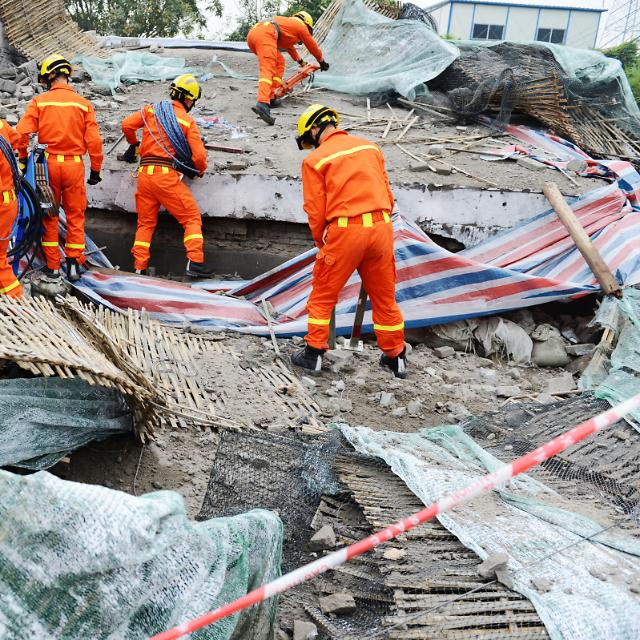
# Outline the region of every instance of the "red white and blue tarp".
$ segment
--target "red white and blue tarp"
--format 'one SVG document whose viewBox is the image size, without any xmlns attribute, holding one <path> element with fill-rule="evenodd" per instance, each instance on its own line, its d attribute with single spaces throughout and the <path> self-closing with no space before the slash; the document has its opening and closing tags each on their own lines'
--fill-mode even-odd
<svg viewBox="0 0 640 640">
<path fill-rule="evenodd" d="M 397 298 L 408 328 L 446 323 L 455 320 L 499 313 L 552 301 L 577 297 L 598 291 L 600 287 L 554 211 L 548 210 L 474 247 L 457 253 L 451 253 L 435 244 L 421 229 L 398 214 L 393 217 L 397 274 Z M 306 333 L 307 324 L 306 303 L 311 287 L 311 274 L 317 250 L 313 249 L 266 273 L 221 294 L 170 281 L 103 270 L 87 272 L 75 286 L 90 299 L 113 308 L 145 309 L 157 320 L 174 323 L 193 323 L 201 326 L 265 335 L 270 332 L 261 301 L 268 301 L 275 335 L 283 336 Z M 602 256 L 622 285 L 628 286 L 640 283 L 640 209 L 636 205 L 640 191 L 640 177 L 631 164 L 621 161 L 591 161 L 594 168 L 611 182 L 571 202 L 571 206 Z M 355 273 L 341 292 L 336 309 L 337 334 L 350 334 L 360 286 L 359 276 Z M 545 144 L 562 147 L 571 153 L 578 153 L 572 145 L 556 137 L 520 128 L 522 137 L 544 136 Z M 369 305 L 363 328 L 365 332 L 373 331 Z"/>
</svg>

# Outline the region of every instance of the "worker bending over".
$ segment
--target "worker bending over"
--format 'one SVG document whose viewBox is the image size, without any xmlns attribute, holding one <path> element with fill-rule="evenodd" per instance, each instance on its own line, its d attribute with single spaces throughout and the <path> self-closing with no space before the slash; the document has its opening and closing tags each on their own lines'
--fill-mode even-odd
<svg viewBox="0 0 640 640">
<path fill-rule="evenodd" d="M 305 338 L 306 347 L 292 356 L 292 363 L 315 373 L 320 373 L 323 353 L 327 350 L 331 316 L 340 292 L 356 268 L 371 302 L 375 334 L 378 345 L 383 352 L 379 365 L 390 368 L 396 377 L 405 378 L 406 366 L 403 318 L 395 299 L 395 268 L 393 228 L 390 219 L 394 203 L 381 149 L 377 145 L 338 129 L 339 117 L 336 110 L 314 103 L 299 117 L 297 142 L 300 149 L 316 148 L 302 162 L 302 175 L 304 206 L 313 238 L 319 250 L 313 270 L 311 294 L 307 303 L 308 319 L 308 333 Z"/>
<path fill-rule="evenodd" d="M 188 260 L 186 274 L 192 277 L 210 277 L 213 273 L 205 265 L 201 214 L 193 195 L 183 181 L 184 174 L 190 177 L 202 176 L 207 168 L 207 155 L 195 121 L 188 113 L 201 95 L 200 85 L 192 74 L 184 74 L 175 79 L 170 86 L 171 103 L 164 101 L 155 105 L 147 105 L 122 121 L 122 131 L 130 145 L 124 155 L 125 162 L 135 163 L 138 146 L 140 157 L 136 195 L 137 226 L 133 250 L 135 272 L 145 275 L 150 257 L 150 246 L 157 223 L 161 204 L 184 228 L 184 244 Z M 142 128 L 142 142 L 138 142 L 136 131 Z M 182 150 L 181 154 L 175 147 Z"/>
<path fill-rule="evenodd" d="M 282 82 L 286 62 L 280 51 L 285 51 L 301 66 L 305 65 L 294 45 L 303 44 L 319 63 L 321 71 L 329 70 L 329 64 L 323 60 L 323 54 L 313 37 L 313 20 L 310 14 L 305 11 L 299 11 L 292 17 L 276 16 L 258 23 L 249 30 L 247 41 L 249 48 L 258 57 L 259 65 L 258 95 L 256 105 L 251 109 L 268 124 L 273 125 L 275 121 L 270 112 L 270 107 L 280 106 L 280 101 L 274 99 L 274 92 Z"/>
<path fill-rule="evenodd" d="M 12 228 L 18 213 L 18 204 L 17 195 L 19 176 L 19 171 L 13 150 L 17 147 L 19 136 L 15 130 L 4 120 L 0 120 L 0 181 L 0 294 L 7 295 L 18 298 L 22 296 L 22 288 L 7 259 L 7 252 Z"/>
<path fill-rule="evenodd" d="M 79 265 L 84 264 L 86 191 L 84 179 L 85 171 L 82 157 L 88 152 L 90 159 L 90 173 L 87 184 L 94 185 L 100 182 L 103 158 L 102 143 L 93 106 L 88 100 L 76 93 L 69 83 L 72 66 L 63 56 L 56 54 L 45 59 L 40 66 L 39 83 L 49 90 L 33 98 L 15 128 L 20 136 L 18 149 L 21 165 L 25 165 L 30 134 L 37 133 L 39 144 L 47 144 L 46 153 L 49 183 L 58 205 L 63 207 L 67 223 L 67 235 L 64 247 L 67 277 L 72 283 L 80 278 Z M 44 217 L 42 246 L 46 262 L 45 274 L 55 278 L 59 277 L 61 257 L 58 240 L 58 217 Z"/>
</svg>

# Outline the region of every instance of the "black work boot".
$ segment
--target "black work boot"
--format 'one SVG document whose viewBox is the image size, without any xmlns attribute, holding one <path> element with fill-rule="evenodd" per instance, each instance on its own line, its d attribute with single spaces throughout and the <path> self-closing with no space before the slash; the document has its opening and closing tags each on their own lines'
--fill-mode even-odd
<svg viewBox="0 0 640 640">
<path fill-rule="evenodd" d="M 147 269 L 145 268 L 143 269 L 135 269 L 135 274 L 138 275 L 144 275 L 144 276 L 148 275 Z"/>
<path fill-rule="evenodd" d="M 213 277 L 214 271 L 208 267 L 207 267 L 205 263 L 199 263 L 189 260 L 188 261 L 186 271 L 186 275 L 191 277 L 198 278 L 208 278 Z"/>
<path fill-rule="evenodd" d="M 252 107 L 252 111 L 258 115 L 265 122 L 270 125 L 275 125 L 275 119 L 271 116 L 270 109 L 270 105 L 266 103 L 258 102 Z"/>
<path fill-rule="evenodd" d="M 291 361 L 293 365 L 298 366 L 308 371 L 311 375 L 320 376 L 322 364 L 322 357 L 324 353 L 324 350 L 314 348 L 307 345 L 305 348 L 295 353 L 291 357 Z"/>
<path fill-rule="evenodd" d="M 379 363 L 381 367 L 385 367 L 391 370 L 396 378 L 405 379 L 407 374 L 406 369 L 406 347 L 397 357 L 390 357 L 385 354 L 382 354 Z"/>
<path fill-rule="evenodd" d="M 278 98 L 272 98 L 270 101 L 270 105 L 268 105 L 272 108 L 277 108 L 282 106 L 282 100 Z"/>
<path fill-rule="evenodd" d="M 59 269 L 52 269 L 47 266 L 40 270 L 44 277 L 50 280 L 60 280 L 60 273 Z"/>
<path fill-rule="evenodd" d="M 78 263 L 75 258 L 67 258 L 65 266 L 67 278 L 69 282 L 77 282 L 81 276 Z"/>
</svg>

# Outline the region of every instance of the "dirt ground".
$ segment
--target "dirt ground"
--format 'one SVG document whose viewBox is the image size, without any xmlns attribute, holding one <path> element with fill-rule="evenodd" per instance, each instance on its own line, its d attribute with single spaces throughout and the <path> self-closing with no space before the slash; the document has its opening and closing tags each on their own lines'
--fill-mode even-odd
<svg viewBox="0 0 640 640">
<path fill-rule="evenodd" d="M 217 151 L 209 151 L 209 166 L 223 172 L 228 162 L 239 159 L 250 164 L 242 173 L 299 177 L 302 155 L 294 142 L 297 118 L 308 105 L 319 102 L 334 106 L 342 116 L 341 125 L 355 134 L 369 138 L 382 145 L 391 182 L 402 183 L 453 186 L 491 187 L 487 182 L 455 172 L 450 175 L 441 175 L 429 171 L 417 173 L 408 169 L 416 160 L 391 143 L 415 115 L 420 115 L 420 120 L 402 137 L 402 148 L 414 155 L 426 153 L 430 145 L 442 139 L 455 146 L 472 136 L 485 135 L 508 144 L 523 144 L 508 136 L 501 137 L 487 128 L 474 124 L 462 126 L 446 117 L 416 111 L 407 121 L 393 127 L 386 141 L 381 138 L 391 113 L 387 104 L 371 107 L 371 121 L 379 120 L 375 125 L 367 122 L 366 98 L 315 88 L 309 93 L 297 92 L 286 98 L 281 108 L 273 109 L 277 124 L 271 127 L 262 122 L 251 110 L 256 98 L 256 80 L 236 79 L 224 75 L 224 70 L 213 58 L 240 74 L 255 77 L 257 73 L 257 60 L 253 54 L 233 51 L 167 50 L 160 55 L 175 57 L 184 57 L 188 66 L 198 71 L 210 71 L 218 75 L 203 83 L 203 97 L 191 113 L 195 117 L 221 116 L 247 136 L 236 140 L 228 131 L 211 128 L 200 129 L 208 142 L 243 148 L 247 152 L 240 157 Z M 478 153 L 446 151 L 442 159 L 468 173 L 496 184 L 500 189 L 540 191 L 546 181 L 555 180 L 565 195 L 579 195 L 597 186 L 595 179 L 575 176 L 572 181 L 554 169 L 531 170 L 511 160 L 494 162 L 483 160 Z M 142 83 L 118 90 L 115 96 L 106 96 L 92 83 L 84 81 L 76 84 L 76 88 L 94 102 L 106 149 L 120 136 L 120 122 L 125 116 L 149 102 L 154 102 L 167 97 L 168 83 Z M 106 167 L 122 166 L 115 157 L 127 148 L 123 141 L 106 160 Z M 402 121 L 409 116 L 410 108 L 397 103 L 390 107 Z M 299 69 L 289 59 L 285 77 Z M 473 150 L 484 149 L 485 141 Z"/>
</svg>

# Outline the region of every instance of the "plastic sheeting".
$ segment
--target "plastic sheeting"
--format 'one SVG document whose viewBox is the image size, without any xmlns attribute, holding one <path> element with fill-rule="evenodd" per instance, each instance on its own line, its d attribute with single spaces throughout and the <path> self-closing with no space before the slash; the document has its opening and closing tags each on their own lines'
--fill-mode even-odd
<svg viewBox="0 0 640 640">
<path fill-rule="evenodd" d="M 359 95 L 394 91 L 409 99 L 413 99 L 420 93 L 427 93 L 423 83 L 436 77 L 459 56 L 459 51 L 456 46 L 443 40 L 424 23 L 416 20 L 392 20 L 368 9 L 361 0 L 345 0 L 322 46 L 324 56 L 331 66 L 329 72 L 315 73 L 313 85 L 339 91 Z"/>
<path fill-rule="evenodd" d="M 79 379 L 39 378 L 0 380 L 0 466 L 14 465 L 34 469 L 44 469 L 56 463 L 67 453 L 96 440 L 101 440 L 115 434 L 132 431 L 132 417 L 122 395 L 115 390 L 91 385 Z"/>
<path fill-rule="evenodd" d="M 182 498 L 175 492 L 163 491 L 137 497 L 101 487 L 64 481 L 44 471 L 27 477 L 0 471 L 0 629 L 3 640 L 51 639 L 142 640 L 235 599 L 279 576 L 283 524 L 273 512 L 258 510 L 233 517 L 194 522 L 187 519 Z M 271 599 L 191 635 L 194 640 L 267 640 L 272 637 L 277 599 Z"/>
<path fill-rule="evenodd" d="M 439 521 L 482 559 L 494 554 L 503 553 L 509 556 L 508 568 L 515 590 L 529 598 L 553 640 L 590 640 L 594 638 L 637 639 L 637 622 L 640 617 L 640 602 L 625 583 L 633 584 L 640 576 L 640 541 L 628 535 L 605 532 L 597 536 L 598 542 L 583 540 L 602 529 L 604 525 L 566 507 L 572 505 L 546 486 L 524 474 L 502 488 L 439 516 Z M 457 427 L 448 426 L 422 430 L 416 433 L 375 432 L 367 428 L 356 428 L 341 424 L 340 429 L 358 452 L 381 458 L 426 505 L 466 486 L 502 464 Z M 547 579 L 551 586 L 549 592 L 541 593 L 533 585 L 534 579 Z M 616 580 L 601 580 L 596 575 L 616 575 Z M 553 557 L 542 559 L 555 550 Z"/>
<path fill-rule="evenodd" d="M 186 67 L 184 58 L 159 56 L 151 53 L 124 52 L 113 54 L 111 58 L 106 59 L 89 56 L 78 56 L 71 61 L 75 64 L 80 64 L 89 75 L 96 85 L 108 88 L 114 91 L 120 83 L 136 83 L 140 81 L 161 81 L 172 80 L 180 74 L 194 72 L 194 70 Z"/>
<path fill-rule="evenodd" d="M 611 405 L 616 405 L 633 396 L 640 393 L 640 290 L 629 287 L 624 289 L 622 298 L 618 299 L 612 296 L 605 297 L 593 322 L 605 328 L 609 328 L 618 333 L 617 344 L 610 358 L 604 357 L 594 357 L 580 379 L 580 387 L 584 389 L 595 389 L 596 397 L 607 400 Z M 626 421 L 640 432 L 640 411 L 636 409 Z"/>
</svg>

